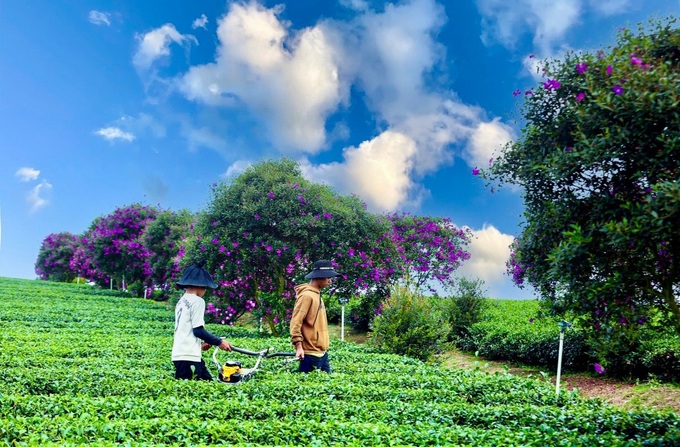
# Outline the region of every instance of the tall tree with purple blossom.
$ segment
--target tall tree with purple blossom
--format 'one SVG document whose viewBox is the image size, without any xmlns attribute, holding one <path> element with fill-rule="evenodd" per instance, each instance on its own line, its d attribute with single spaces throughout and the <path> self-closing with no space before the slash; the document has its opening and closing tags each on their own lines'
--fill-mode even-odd
<svg viewBox="0 0 680 447">
<path fill-rule="evenodd" d="M 45 280 L 68 282 L 73 280 L 78 276 L 76 272 L 71 269 L 70 263 L 74 253 L 80 244 L 80 239 L 78 236 L 68 232 L 61 232 L 48 235 L 43 241 L 35 265 L 35 271 L 39 278 Z"/>
</svg>

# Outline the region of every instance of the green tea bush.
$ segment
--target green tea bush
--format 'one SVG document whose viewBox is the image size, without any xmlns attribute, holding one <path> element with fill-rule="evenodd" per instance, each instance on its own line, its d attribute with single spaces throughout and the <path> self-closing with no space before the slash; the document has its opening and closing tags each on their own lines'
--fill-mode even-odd
<svg viewBox="0 0 680 447">
<path fill-rule="evenodd" d="M 467 351 L 475 351 L 485 358 L 493 360 L 506 360 L 541 366 L 557 365 L 559 344 L 559 334 L 558 319 L 542 315 L 539 303 L 534 301 L 498 300 L 490 302 L 482 321 L 472 325 L 467 336 L 458 342 L 458 347 Z M 563 351 L 563 365 L 565 369 L 580 370 L 591 368 L 594 361 L 589 354 L 590 350 L 586 344 L 584 335 L 577 327 L 566 330 Z"/>
<path fill-rule="evenodd" d="M 444 347 L 443 343 L 447 338 L 450 328 L 436 303 L 430 298 L 421 296 L 405 288 L 401 288 L 394 291 L 384 307 L 382 313 L 374 319 L 372 336 L 369 340 L 372 345 L 394 353 L 404 355 L 425 361 L 429 360 L 434 354 L 442 352 Z"/>
<path fill-rule="evenodd" d="M 254 379 L 236 384 L 174 380 L 170 358 L 174 320 L 172 309 L 165 303 L 135 298 L 82 293 L 89 288 L 47 282 L 0 278 L 0 440 L 0 445 L 193 446 L 232 445 L 263 446 L 353 446 L 456 445 L 493 446 L 672 446 L 680 444 L 680 416 L 674 413 L 645 410 L 624 411 L 597 400 L 587 400 L 563 390 L 558 400 L 554 387 L 542 381 L 478 371 L 445 369 L 410 357 L 382 353 L 373 347 L 331 340 L 330 355 L 334 373 L 294 374 L 274 359 L 264 361 Z M 208 324 L 209 331 L 228 338 L 235 346 L 253 350 L 269 348 L 290 350 L 288 337 L 270 337 L 249 329 Z M 220 351 L 218 358 L 242 361 L 245 368 L 253 365 L 254 357 Z M 208 351 L 204 358 L 213 370 Z"/>
</svg>

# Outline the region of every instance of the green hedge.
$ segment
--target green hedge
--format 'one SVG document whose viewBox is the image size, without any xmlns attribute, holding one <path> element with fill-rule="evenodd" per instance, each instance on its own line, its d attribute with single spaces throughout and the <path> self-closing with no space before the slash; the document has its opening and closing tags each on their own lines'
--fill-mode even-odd
<svg viewBox="0 0 680 447">
<path fill-rule="evenodd" d="M 559 338 L 559 319 L 543 315 L 538 301 L 498 300 L 491 300 L 483 321 L 472 325 L 468 336 L 458 342 L 457 346 L 462 350 L 476 352 L 481 356 L 490 360 L 506 360 L 547 367 L 556 367 L 558 358 Z M 611 364 L 608 369 L 611 374 L 624 373 L 630 378 L 654 378 L 667 381 L 680 382 L 680 337 L 670 332 L 659 333 L 648 330 L 643 333 L 638 350 L 609 359 Z M 576 326 L 565 330 L 563 353 L 563 367 L 567 370 L 592 372 L 594 363 L 598 361 L 588 343 L 585 331 Z"/>
</svg>

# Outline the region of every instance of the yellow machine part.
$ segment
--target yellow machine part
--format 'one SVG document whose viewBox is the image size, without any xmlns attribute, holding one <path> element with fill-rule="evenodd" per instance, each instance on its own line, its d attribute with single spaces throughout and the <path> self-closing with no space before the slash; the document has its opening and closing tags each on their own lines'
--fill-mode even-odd
<svg viewBox="0 0 680 447">
<path fill-rule="evenodd" d="M 222 370 L 222 375 L 225 381 L 231 381 L 230 379 L 233 374 L 242 372 L 241 371 L 241 369 L 240 365 L 223 365 Z"/>
</svg>

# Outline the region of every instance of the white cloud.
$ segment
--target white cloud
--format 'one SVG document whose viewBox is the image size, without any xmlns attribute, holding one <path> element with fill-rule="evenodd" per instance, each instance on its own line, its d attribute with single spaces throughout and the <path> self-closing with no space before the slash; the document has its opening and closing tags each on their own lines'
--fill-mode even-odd
<svg viewBox="0 0 680 447">
<path fill-rule="evenodd" d="M 515 134 L 513 129 L 496 118 L 489 122 L 480 122 L 473 131 L 464 153 L 464 157 L 469 165 L 475 167 L 484 168 L 488 167 L 491 159 L 497 156 L 502 148 L 509 142 L 515 138 Z"/>
<path fill-rule="evenodd" d="M 552 55 L 553 46 L 563 38 L 568 30 L 580 21 L 582 10 L 582 0 L 520 0 L 516 2 L 509 2 L 505 0 L 478 0 L 478 8 L 483 17 L 483 32 L 482 39 L 488 44 L 495 40 L 508 47 L 513 47 L 522 33 L 528 31 L 533 35 L 534 44 L 543 57 Z"/>
<path fill-rule="evenodd" d="M 187 98 L 211 105 L 231 106 L 236 103 L 245 105 L 252 114 L 264 122 L 272 139 L 282 150 L 316 152 L 326 144 L 325 121 L 347 94 L 339 82 L 334 50 L 328 43 L 324 31 L 319 27 L 305 28 L 294 35 L 288 35 L 287 24 L 278 20 L 279 8 L 267 9 L 255 2 L 247 4 L 233 3 L 225 16 L 218 20 L 218 36 L 220 44 L 215 62 L 191 68 L 181 81 L 180 88 Z"/>
<path fill-rule="evenodd" d="M 91 10 L 88 15 L 88 20 L 92 23 L 98 25 L 105 25 L 110 26 L 111 24 L 110 20 L 111 14 L 106 12 L 102 12 L 94 10 Z"/>
<path fill-rule="evenodd" d="M 160 58 L 170 55 L 170 44 L 174 42 L 180 45 L 193 42 L 197 44 L 195 37 L 190 35 L 184 35 L 178 32 L 172 24 L 166 24 L 161 27 L 153 30 L 141 36 L 137 36 L 139 43 L 138 49 L 133 57 L 133 63 L 139 70 L 148 70 L 154 62 Z"/>
<path fill-rule="evenodd" d="M 124 131 L 119 128 L 115 127 L 106 127 L 95 131 L 95 134 L 102 136 L 105 139 L 109 141 L 121 140 L 129 142 L 133 141 L 136 137 L 131 133 Z"/>
<path fill-rule="evenodd" d="M 200 28 L 207 29 L 206 24 L 207 26 L 208 20 L 206 14 L 202 14 L 199 18 L 195 19 L 192 23 L 192 29 Z"/>
<path fill-rule="evenodd" d="M 221 177 L 228 178 L 237 176 L 243 172 L 253 164 L 249 161 L 243 160 L 239 160 L 230 165 L 226 172 Z"/>
<path fill-rule="evenodd" d="M 15 175 L 23 182 L 34 181 L 39 177 L 40 171 L 36 169 L 28 167 L 23 167 L 16 171 Z"/>
<path fill-rule="evenodd" d="M 391 211 L 408 202 L 419 201 L 418 188 L 411 178 L 414 163 L 413 158 L 416 153 L 416 145 L 414 140 L 403 134 L 392 131 L 386 131 L 374 139 L 362 143 L 357 147 L 351 147 L 344 150 L 345 163 L 331 163 L 314 167 L 305 162 L 301 164 L 305 177 L 320 183 L 330 183 L 343 192 L 356 194 L 366 201 L 370 208 L 377 211 Z"/>
<path fill-rule="evenodd" d="M 31 212 L 35 212 L 44 207 L 49 203 L 47 199 L 42 196 L 46 194 L 52 189 L 52 185 L 45 180 L 43 180 L 30 191 L 27 197 L 27 201 L 29 204 Z"/>
<path fill-rule="evenodd" d="M 590 6 L 596 11 L 606 16 L 627 13 L 631 9 L 632 5 L 631 6 L 632 0 L 589 0 Z"/>
<path fill-rule="evenodd" d="M 464 262 L 460 269 L 461 276 L 478 278 L 483 280 L 490 285 L 504 280 L 506 268 L 505 264 L 510 255 L 510 246 L 515 236 L 502 233 L 493 226 L 485 226 L 480 230 L 472 230 L 473 237 L 469 246 L 469 251 L 471 255 L 470 259 Z"/>
<path fill-rule="evenodd" d="M 499 142 L 506 127 L 498 120 L 489 121 L 483 109 L 461 103 L 453 91 L 444 89 L 431 75 L 445 60 L 445 47 L 435 39 L 446 20 L 444 8 L 433 0 L 410 0 L 397 5 L 389 4 L 379 13 L 363 8 L 364 12 L 349 22 L 327 20 L 293 33 L 279 17 L 282 8 L 266 8 L 258 3 L 232 3 L 226 15 L 218 20 L 218 48 L 214 62 L 193 67 L 180 79 L 179 90 L 189 99 L 213 107 L 242 108 L 265 129 L 264 135 L 277 150 L 290 153 L 315 154 L 327 148 L 328 140 L 351 139 L 351 128 L 340 121 L 328 135 L 326 129 L 328 116 L 348 105 L 350 88 L 359 90 L 376 122 L 376 135 L 355 147 L 345 148 L 343 162 L 307 167 L 309 175 L 331 184 L 341 191 L 357 193 L 376 209 L 392 211 L 404 206 L 417 204 L 427 192 L 418 182 L 424 176 L 454 161 L 456 147 L 468 145 L 472 154 L 483 150 L 482 143 L 495 144 L 491 132 Z M 353 2 L 350 6 L 362 9 L 362 3 Z"/>
</svg>

